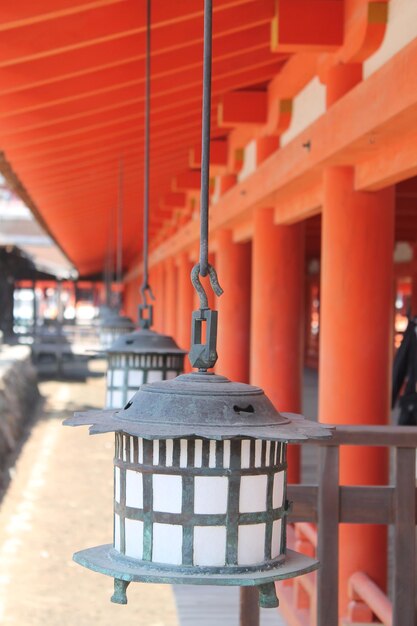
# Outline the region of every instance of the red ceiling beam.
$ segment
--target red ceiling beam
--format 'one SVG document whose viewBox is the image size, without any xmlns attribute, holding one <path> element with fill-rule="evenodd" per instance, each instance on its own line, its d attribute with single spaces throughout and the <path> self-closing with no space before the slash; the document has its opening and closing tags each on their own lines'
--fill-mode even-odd
<svg viewBox="0 0 417 626">
<path fill-rule="evenodd" d="M 200 170 L 189 170 L 176 175 L 172 180 L 172 191 L 197 191 L 200 189 L 201 181 L 201 174 Z"/>
<path fill-rule="evenodd" d="M 344 31 L 344 0 L 278 0 L 276 14 L 272 22 L 271 33 L 271 49 L 276 52 L 283 52 L 290 53 L 312 51 L 318 52 L 333 51 L 340 47 L 343 43 Z"/>
<path fill-rule="evenodd" d="M 210 169 L 217 167 L 227 167 L 228 151 L 228 146 L 227 139 L 219 139 L 210 141 Z M 201 168 L 201 142 L 190 149 L 189 156 L 189 164 L 190 168 Z"/>
<path fill-rule="evenodd" d="M 230 128 L 243 125 L 264 125 L 267 121 L 267 104 L 267 93 L 263 91 L 240 90 L 231 92 L 224 94 L 218 106 L 218 125 L 222 128 Z"/>
</svg>

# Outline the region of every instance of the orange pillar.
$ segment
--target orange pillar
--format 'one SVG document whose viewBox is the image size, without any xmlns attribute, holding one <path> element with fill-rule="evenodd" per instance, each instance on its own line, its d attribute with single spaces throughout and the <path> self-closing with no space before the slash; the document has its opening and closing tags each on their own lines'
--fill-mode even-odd
<svg viewBox="0 0 417 626">
<path fill-rule="evenodd" d="M 190 276 L 193 265 L 187 253 L 184 252 L 179 255 L 178 261 L 177 290 L 177 327 L 175 337 L 180 347 L 188 351 L 190 350 L 191 328 L 191 318 L 193 309 L 194 295 L 194 290 Z M 184 370 L 187 372 L 191 371 L 191 366 L 188 358 L 185 358 Z"/>
<path fill-rule="evenodd" d="M 164 333 L 174 338 L 175 338 L 176 332 L 177 306 L 177 273 L 174 260 L 172 257 L 165 260 L 164 303 L 165 306 L 164 311 Z"/>
<path fill-rule="evenodd" d="M 273 222 L 273 209 L 260 209 L 255 212 L 252 252 L 251 362 L 250 377 L 252 383 L 263 388 L 279 411 L 301 412 L 302 366 L 303 362 L 304 256 L 304 225 L 276 226 Z M 289 463 L 288 482 L 299 482 L 300 474 L 299 447 L 291 447 L 288 457 Z"/>
<path fill-rule="evenodd" d="M 319 386 L 319 416 L 322 421 L 334 423 L 387 423 L 389 412 L 390 367 L 392 342 L 394 213 L 394 189 L 373 193 L 359 193 L 354 191 L 353 169 L 347 168 L 331 168 L 324 172 L 324 202 L 322 216 L 322 242 Z M 347 605 L 348 579 L 351 573 L 358 569 L 365 570 L 383 589 L 386 584 L 386 528 L 381 526 L 356 526 L 341 525 L 340 532 L 339 606 L 341 615 L 345 614 Z M 340 481 L 345 484 L 379 484 L 387 481 L 387 452 L 376 448 L 368 449 L 352 447 L 341 452 Z M 326 81 L 327 107 L 330 107 L 362 80 L 362 68 L 360 64 L 338 64 L 329 71 Z"/>
<path fill-rule="evenodd" d="M 352 168 L 335 167 L 326 170 L 324 176 L 324 199 L 322 223 L 321 300 L 319 385 L 319 419 L 326 423 L 387 424 L 389 417 L 389 403 L 392 339 L 394 219 L 394 188 L 371 193 L 354 191 L 354 172 Z M 357 570 L 365 571 L 383 589 L 386 585 L 386 527 L 374 526 L 342 525 L 340 529 L 340 561 L 339 586 L 341 615 L 345 614 L 347 603 L 348 577 Z M 341 484 L 385 484 L 387 479 L 387 455 L 385 449 L 350 446 L 341 451 L 340 474 Z"/>
<path fill-rule="evenodd" d="M 233 243 L 232 232 L 228 230 L 221 230 L 216 235 L 217 246 L 216 263 L 216 268 L 221 286 L 224 290 L 224 294 L 217 300 L 217 307 L 219 314 L 218 337 L 218 351 L 219 357 L 216 366 L 216 372 L 238 382 L 249 382 L 250 326 L 251 247 L 249 243 Z"/>
</svg>

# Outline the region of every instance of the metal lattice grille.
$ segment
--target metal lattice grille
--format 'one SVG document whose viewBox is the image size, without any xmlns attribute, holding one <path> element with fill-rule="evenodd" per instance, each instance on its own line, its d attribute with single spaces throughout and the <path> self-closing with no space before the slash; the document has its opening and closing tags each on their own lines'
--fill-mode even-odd
<svg viewBox="0 0 417 626">
<path fill-rule="evenodd" d="M 130 557 L 154 562 L 231 571 L 247 570 L 260 564 L 267 566 L 280 559 L 285 551 L 285 508 L 286 444 L 277 442 L 243 439 L 220 441 L 196 439 L 146 440 L 117 432 L 115 462 L 115 524 L 114 543 L 115 549 Z"/>
</svg>

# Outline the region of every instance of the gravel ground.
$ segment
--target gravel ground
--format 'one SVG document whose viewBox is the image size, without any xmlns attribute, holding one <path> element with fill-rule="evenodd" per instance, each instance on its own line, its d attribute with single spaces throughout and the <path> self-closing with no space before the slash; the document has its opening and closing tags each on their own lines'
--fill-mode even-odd
<svg viewBox="0 0 417 626">
<path fill-rule="evenodd" d="M 104 378 L 96 376 L 88 379 L 88 383 L 65 381 L 43 381 L 40 386 L 45 402 L 42 412 L 23 448 L 15 467 L 11 469 L 12 481 L 0 507 L 0 624 L 22 626 L 112 626 L 118 622 L 126 626 L 178 626 L 174 596 L 171 587 L 164 585 L 131 584 L 128 591 L 129 604 L 125 607 L 111 604 L 112 579 L 83 569 L 72 561 L 73 552 L 85 547 L 112 542 L 112 473 L 113 439 L 111 435 L 89 437 L 86 429 L 62 428 L 61 420 L 79 408 L 96 408 L 102 406 L 104 399 Z M 94 368 L 99 367 L 99 362 L 92 363 Z"/>
</svg>

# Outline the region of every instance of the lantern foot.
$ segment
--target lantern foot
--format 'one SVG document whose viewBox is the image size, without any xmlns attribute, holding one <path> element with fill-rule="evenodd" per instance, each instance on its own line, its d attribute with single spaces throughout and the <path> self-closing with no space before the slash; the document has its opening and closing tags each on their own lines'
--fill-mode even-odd
<svg viewBox="0 0 417 626">
<path fill-rule="evenodd" d="M 276 592 L 275 585 L 273 582 L 261 585 L 258 586 L 259 598 L 259 606 L 262 608 L 275 608 L 279 606 L 279 601 Z"/>
<path fill-rule="evenodd" d="M 115 577 L 114 582 L 114 593 L 111 598 L 111 602 L 119 604 L 127 604 L 127 598 L 126 591 L 129 584 L 129 581 L 122 580 Z"/>
</svg>

